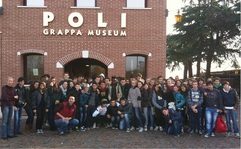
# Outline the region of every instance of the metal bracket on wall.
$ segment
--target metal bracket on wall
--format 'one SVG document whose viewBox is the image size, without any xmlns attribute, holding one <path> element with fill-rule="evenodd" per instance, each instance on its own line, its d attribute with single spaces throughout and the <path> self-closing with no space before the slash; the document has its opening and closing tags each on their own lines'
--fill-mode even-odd
<svg viewBox="0 0 241 149">
<path fill-rule="evenodd" d="M 2 7 L 0 7 L 0 15 L 2 15 L 4 10 L 4 8 Z"/>
</svg>

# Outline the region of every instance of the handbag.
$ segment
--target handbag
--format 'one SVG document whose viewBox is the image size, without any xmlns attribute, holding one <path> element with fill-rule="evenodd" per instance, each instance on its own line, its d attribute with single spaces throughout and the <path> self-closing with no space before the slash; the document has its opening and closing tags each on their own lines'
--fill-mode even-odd
<svg viewBox="0 0 241 149">
<path fill-rule="evenodd" d="M 215 132 L 222 133 L 227 131 L 227 127 L 224 120 L 220 114 L 219 114 L 217 118 L 215 128 Z"/>
</svg>

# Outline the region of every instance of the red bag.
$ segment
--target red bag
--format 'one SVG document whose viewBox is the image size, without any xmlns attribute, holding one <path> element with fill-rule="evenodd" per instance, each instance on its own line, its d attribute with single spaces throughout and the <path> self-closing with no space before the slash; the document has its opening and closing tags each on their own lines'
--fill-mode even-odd
<svg viewBox="0 0 241 149">
<path fill-rule="evenodd" d="M 216 122 L 215 128 L 215 132 L 221 133 L 226 132 L 227 132 L 227 127 L 221 115 L 218 115 Z"/>
</svg>

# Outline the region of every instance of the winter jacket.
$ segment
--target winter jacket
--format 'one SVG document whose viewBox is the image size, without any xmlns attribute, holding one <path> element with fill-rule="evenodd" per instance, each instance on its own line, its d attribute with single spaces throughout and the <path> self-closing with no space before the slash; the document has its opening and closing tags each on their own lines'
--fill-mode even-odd
<svg viewBox="0 0 241 149">
<path fill-rule="evenodd" d="M 160 92 L 162 91 L 157 92 L 154 90 L 153 89 L 152 98 L 152 104 L 153 104 L 155 108 L 162 109 L 163 107 L 167 107 L 167 103 L 165 99 L 164 100 L 161 93 Z"/>
<path fill-rule="evenodd" d="M 137 87 L 133 88 L 132 86 L 129 90 L 128 99 L 128 101 L 130 101 L 133 107 L 137 107 L 141 108 L 141 101 L 137 99 L 139 95 L 139 97 L 141 97 L 141 93 L 139 88 Z"/>
<path fill-rule="evenodd" d="M 1 103 L 2 110 L 5 105 L 10 106 L 14 106 L 15 102 L 16 101 L 18 100 L 13 97 L 17 95 L 17 94 L 14 87 L 11 87 L 7 85 L 6 85 L 2 87 Z"/>
<path fill-rule="evenodd" d="M 186 101 L 185 97 L 179 92 L 173 92 L 173 95 L 176 103 L 176 107 L 177 109 L 182 108 L 183 108 L 184 104 L 185 106 Z"/>
<path fill-rule="evenodd" d="M 223 108 L 222 99 L 220 91 L 216 89 L 211 90 L 207 89 L 205 89 L 204 95 L 205 107 L 212 108 L 216 108 L 222 110 Z M 206 94 L 208 95 L 205 95 Z"/>
<path fill-rule="evenodd" d="M 117 116 L 118 114 L 118 109 L 119 109 L 117 105 L 117 104 L 114 106 L 109 105 L 107 109 L 107 114 L 111 115 L 112 116 Z"/>
<path fill-rule="evenodd" d="M 43 92 L 45 93 L 41 94 L 39 90 L 36 90 L 33 95 L 32 104 L 32 106 L 33 110 L 38 108 L 40 104 L 42 99 L 42 94 L 44 97 L 43 100 L 44 98 L 45 108 L 48 109 L 49 109 L 49 103 L 50 105 L 49 101 L 49 97 L 47 92 Z"/>
<path fill-rule="evenodd" d="M 222 96 L 222 100 L 224 108 L 227 107 L 225 108 L 229 108 L 234 107 L 236 109 L 238 109 L 239 105 L 240 98 L 239 100 L 238 93 L 232 88 L 230 88 L 229 91 L 226 91 L 223 89 L 220 91 Z"/>
</svg>

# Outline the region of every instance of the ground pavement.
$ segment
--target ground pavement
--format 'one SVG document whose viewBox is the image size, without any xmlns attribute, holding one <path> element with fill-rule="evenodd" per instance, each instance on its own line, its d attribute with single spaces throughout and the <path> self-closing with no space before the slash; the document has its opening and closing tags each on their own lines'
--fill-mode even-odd
<svg viewBox="0 0 241 149">
<path fill-rule="evenodd" d="M 205 138 L 196 134 L 190 136 L 185 132 L 181 137 L 176 139 L 171 135 L 167 135 L 163 132 L 157 131 L 149 131 L 140 133 L 137 131 L 132 131 L 128 133 L 124 131 L 117 130 L 113 130 L 110 128 L 104 128 L 102 127 L 98 129 L 94 129 L 82 132 L 73 131 L 69 133 L 62 136 L 58 136 L 57 132 L 49 131 L 48 128 L 44 129 L 44 134 L 37 134 L 34 132 L 26 132 L 22 130 L 24 134 L 17 137 L 6 140 L 0 140 L 0 148 L 63 148 L 240 148 L 240 139 L 232 137 L 225 137 L 225 133 L 216 134 L 216 136 L 214 137 Z M 22 129 L 24 128 L 25 118 L 22 123 Z"/>
</svg>

